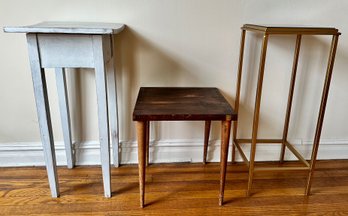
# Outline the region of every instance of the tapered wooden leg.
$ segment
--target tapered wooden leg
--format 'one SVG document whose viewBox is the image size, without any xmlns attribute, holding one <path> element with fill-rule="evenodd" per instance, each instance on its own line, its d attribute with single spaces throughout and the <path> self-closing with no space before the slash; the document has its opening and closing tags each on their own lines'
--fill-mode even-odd
<svg viewBox="0 0 348 216">
<path fill-rule="evenodd" d="M 331 48 L 325 80 L 322 95 L 318 118 L 316 128 L 311 158 L 310 166 L 310 170 L 308 176 L 307 185 L 305 191 L 305 195 L 310 195 L 310 191 L 312 183 L 312 179 L 315 167 L 318 150 L 323 123 L 328 96 L 329 90 L 332 74 L 334 63 L 339 35 L 334 35 L 332 39 Z"/>
<path fill-rule="evenodd" d="M 211 125 L 211 121 L 209 120 L 210 121 L 205 121 L 205 125 L 204 140 L 204 144 L 203 159 L 203 164 L 206 164 L 207 154 L 208 147 L 209 141 L 210 129 Z"/>
<path fill-rule="evenodd" d="M 147 121 L 145 126 L 146 128 L 145 127 L 145 132 L 146 140 L 145 138 L 146 146 L 146 166 L 150 165 L 149 164 L 149 147 L 150 131 L 150 123 L 151 122 Z"/>
<path fill-rule="evenodd" d="M 146 155 L 146 126 L 147 122 L 141 121 L 137 121 L 136 126 L 137 130 L 138 144 L 138 158 L 139 178 L 139 182 L 140 202 L 140 207 L 143 208 L 144 206 L 145 185 L 145 172 L 146 166 L 145 168 L 146 162 L 145 163 Z"/>
<path fill-rule="evenodd" d="M 219 205 L 222 206 L 224 198 L 224 193 L 226 174 L 227 162 L 228 154 L 229 140 L 230 136 L 231 122 L 230 120 L 225 120 L 227 121 L 223 121 L 222 124 L 221 130 L 222 130 L 221 150 L 220 155 L 221 153 L 220 160 L 220 190 L 219 201 Z"/>
<path fill-rule="evenodd" d="M 41 67 L 39 53 L 38 49 L 37 34 L 27 34 L 28 49 L 34 90 L 36 104 L 41 137 L 42 145 L 43 143 L 44 156 L 48 177 L 48 179 L 52 197 L 59 197 L 59 189 L 57 172 L 56 165 L 56 159 L 54 145 L 53 134 L 51 122 L 50 112 L 48 99 L 47 92 L 46 80 L 44 71 Z"/>
<path fill-rule="evenodd" d="M 93 46 L 95 66 L 95 72 L 97 93 L 98 111 L 98 116 L 99 136 L 100 144 L 101 160 L 102 170 L 104 189 L 104 196 L 108 198 L 111 197 L 111 193 L 110 156 L 110 147 L 108 114 L 108 110 L 107 83 L 105 64 L 103 54 L 103 50 L 102 35 L 93 35 Z"/>
<path fill-rule="evenodd" d="M 70 118 L 69 107 L 67 90 L 66 81 L 66 76 L 65 69 L 63 68 L 55 68 L 57 90 L 59 99 L 59 105 L 61 120 L 62 127 L 64 139 L 65 149 L 66 153 L 67 165 L 68 168 L 73 168 L 74 166 L 74 155 L 72 145 L 71 131 L 70 122 Z"/>
</svg>

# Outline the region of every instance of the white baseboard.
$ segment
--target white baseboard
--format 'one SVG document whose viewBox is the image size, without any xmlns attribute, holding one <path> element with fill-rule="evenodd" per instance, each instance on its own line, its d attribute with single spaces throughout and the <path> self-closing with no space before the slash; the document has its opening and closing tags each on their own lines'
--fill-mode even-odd
<svg viewBox="0 0 348 216">
<path fill-rule="evenodd" d="M 201 162 L 203 151 L 203 140 L 163 140 L 159 141 L 150 141 L 150 163 L 156 163 L 192 162 Z M 41 142 L 22 142 L 20 143 L 0 143 L 0 167 L 25 166 L 44 166 L 43 152 Z M 100 159 L 99 143 L 95 141 L 89 141 L 74 145 L 76 150 L 76 165 L 100 165 Z M 322 140 L 319 148 L 318 159 L 348 159 L 348 140 L 333 140 Z M 257 151 L 256 160 L 265 161 L 274 161 L 279 159 L 280 145 L 257 144 Z M 133 164 L 137 163 L 137 146 L 136 142 L 121 142 L 120 153 L 121 164 Z M 218 162 L 220 153 L 220 140 L 214 140 L 209 143 L 208 157 L 207 161 Z M 312 147 L 311 142 L 298 140 L 291 141 L 297 150 L 302 153 L 305 158 L 309 160 Z M 64 144 L 61 142 L 55 142 L 57 165 L 66 165 L 65 152 Z M 297 160 L 288 150 L 286 154 L 286 160 Z M 248 154 L 248 145 L 245 145 L 247 156 Z M 241 161 L 241 158 L 237 155 L 237 160 Z"/>
</svg>

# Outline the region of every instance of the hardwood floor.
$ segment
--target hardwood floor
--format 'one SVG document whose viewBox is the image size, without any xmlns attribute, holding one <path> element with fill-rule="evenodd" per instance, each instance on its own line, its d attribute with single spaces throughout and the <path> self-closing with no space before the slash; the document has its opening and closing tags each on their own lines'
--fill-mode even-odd
<svg viewBox="0 0 348 216">
<path fill-rule="evenodd" d="M 220 167 L 216 162 L 205 165 L 199 164 L 159 164 L 151 165 L 147 168 L 145 206 L 142 210 L 139 206 L 138 169 L 134 164 L 112 169 L 112 183 L 113 197 L 109 199 L 103 197 L 103 190 L 101 176 L 101 168 L 85 166 L 75 168 L 71 170 L 62 167 L 58 168 L 61 197 L 55 199 L 50 197 L 45 167 L 21 168 L 0 168 L 0 215 L 143 215 L 348 215 L 348 160 L 335 161 L 318 161 L 312 188 L 312 195 L 308 197 L 303 196 L 307 177 L 304 172 L 268 173 L 257 174 L 253 186 L 253 192 L 251 197 L 245 197 L 245 192 L 247 185 L 247 171 L 245 166 L 241 164 L 228 164 L 225 194 L 225 203 L 223 207 L 219 207 L 218 203 Z M 293 163 L 285 163 L 290 166 Z"/>
</svg>

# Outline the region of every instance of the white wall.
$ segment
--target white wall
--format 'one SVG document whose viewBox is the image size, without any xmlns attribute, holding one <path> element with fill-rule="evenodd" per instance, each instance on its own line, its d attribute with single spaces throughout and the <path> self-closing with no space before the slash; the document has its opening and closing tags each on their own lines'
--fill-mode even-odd
<svg viewBox="0 0 348 216">
<path fill-rule="evenodd" d="M 331 26 L 339 28 L 342 33 L 339 44 L 322 136 L 327 145 L 341 143 L 340 147 L 348 145 L 347 107 L 348 103 L 348 73 L 346 73 L 348 53 L 347 20 L 348 2 L 343 0 L 321 1 L 286 1 L 268 0 L 264 1 L 250 0 L 241 1 L 223 0 L 216 1 L 202 0 L 126 0 L 75 1 L 61 0 L 39 0 L 31 1 L 9 0 L 0 0 L 0 26 L 33 24 L 42 21 L 85 21 L 126 23 L 127 28 L 122 34 L 116 37 L 116 46 L 121 125 L 121 138 L 124 147 L 133 146 L 136 136 L 131 116 L 139 86 L 217 86 L 230 102 L 234 102 L 236 74 L 239 51 L 240 26 L 244 23 L 287 24 Z M 0 102 L 0 153 L 2 145 L 10 148 L 19 144 L 40 142 L 39 132 L 24 34 L 7 34 L 0 32 Z M 291 127 L 289 136 L 300 143 L 312 140 L 320 97 L 330 41 L 324 37 L 305 37 L 303 41 Z M 280 37 L 270 36 L 263 97 L 260 137 L 277 137 L 281 134 L 294 46 L 294 37 Z M 96 100 L 93 70 L 69 71 L 70 98 L 74 132 L 74 140 L 88 143 L 98 140 Z M 176 123 L 153 123 L 152 139 L 173 147 L 169 152 L 174 150 L 174 143 L 180 143 L 180 148 L 187 149 L 178 154 L 167 157 L 168 161 L 176 161 L 182 152 L 196 154 L 201 151 L 200 144 L 203 134 L 203 124 L 198 122 Z M 260 44 L 255 40 L 258 36 L 251 34 L 247 36 L 246 55 L 250 59 L 245 61 L 241 117 L 241 134 L 248 135 L 251 121 L 254 96 L 252 87 L 256 81 L 257 64 Z M 62 141 L 54 77 L 49 69 L 48 81 L 55 140 Z M 213 124 L 212 140 L 219 140 L 219 125 Z M 211 160 L 218 160 L 217 154 L 211 154 Z M 192 142 L 197 144 L 198 148 L 189 148 Z"/>
</svg>

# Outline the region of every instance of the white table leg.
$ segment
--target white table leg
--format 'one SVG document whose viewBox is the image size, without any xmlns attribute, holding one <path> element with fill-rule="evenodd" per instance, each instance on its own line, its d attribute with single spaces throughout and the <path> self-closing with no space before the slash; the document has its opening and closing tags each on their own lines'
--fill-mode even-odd
<svg viewBox="0 0 348 216">
<path fill-rule="evenodd" d="M 110 164 L 110 144 L 109 133 L 108 114 L 107 91 L 107 84 L 105 67 L 103 47 L 102 36 L 100 35 L 92 35 L 93 45 L 93 50 L 95 70 L 96 84 L 97 91 L 98 113 L 99 135 L 100 144 L 101 152 L 101 161 L 103 177 L 104 189 L 104 193 L 105 197 L 111 197 L 111 187 Z"/>
<path fill-rule="evenodd" d="M 37 38 L 37 34 L 27 34 L 27 38 L 29 55 L 33 84 L 38 116 L 41 138 L 43 145 L 44 155 L 48 176 L 49 184 L 51 191 L 52 197 L 59 197 L 59 188 L 57 175 L 56 164 L 56 160 L 55 156 L 54 147 L 53 135 L 51 123 L 50 112 L 47 94 L 46 82 L 44 70 L 41 68 L 38 47 Z"/>
<path fill-rule="evenodd" d="M 65 69 L 63 68 L 55 68 L 57 90 L 59 99 L 59 107 L 60 111 L 62 128 L 63 132 L 65 148 L 66 153 L 67 165 L 68 168 L 73 168 L 74 166 L 74 157 L 72 145 L 72 143 L 70 121 L 69 107 L 67 90 L 66 83 L 66 76 Z"/>
<path fill-rule="evenodd" d="M 107 72 L 108 88 L 108 98 L 110 127 L 111 133 L 111 139 L 113 150 L 113 163 L 115 167 L 119 167 L 119 132 L 118 115 L 117 94 L 116 78 L 114 64 L 113 59 L 111 59 L 109 63 Z"/>
</svg>

